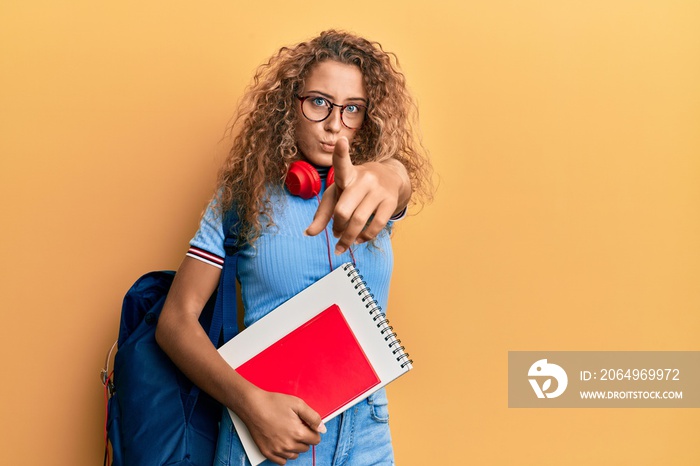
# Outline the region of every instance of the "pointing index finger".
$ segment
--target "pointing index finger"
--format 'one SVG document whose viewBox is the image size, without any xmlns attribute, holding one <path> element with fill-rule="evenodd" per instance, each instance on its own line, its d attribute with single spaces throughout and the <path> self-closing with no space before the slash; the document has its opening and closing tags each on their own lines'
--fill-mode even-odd
<svg viewBox="0 0 700 466">
<path fill-rule="evenodd" d="M 352 163 L 349 153 L 349 143 L 346 137 L 340 137 L 336 142 L 333 154 L 333 165 L 335 182 L 342 191 L 350 183 L 354 177 L 354 172 L 355 168 Z"/>
</svg>

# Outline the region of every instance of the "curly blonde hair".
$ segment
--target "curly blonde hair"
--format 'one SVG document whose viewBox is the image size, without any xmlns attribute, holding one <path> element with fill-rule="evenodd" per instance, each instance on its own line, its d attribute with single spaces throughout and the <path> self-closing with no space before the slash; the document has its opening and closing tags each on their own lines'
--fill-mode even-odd
<svg viewBox="0 0 700 466">
<path fill-rule="evenodd" d="M 354 136 L 350 151 L 353 164 L 385 160 L 393 157 L 404 165 L 411 180 L 413 192 L 412 204 L 420 204 L 430 200 L 432 192 L 431 169 L 426 152 L 417 133 L 417 108 L 406 87 L 405 76 L 398 70 L 398 60 L 394 54 L 385 52 L 379 44 L 346 32 L 329 30 L 311 40 L 292 47 L 283 47 L 269 61 L 258 68 L 252 83 L 243 97 L 231 129 L 235 134 L 232 148 L 219 173 L 217 196 L 217 203 L 220 213 L 236 208 L 240 220 L 239 237 L 252 244 L 259 236 L 262 229 L 261 218 L 265 219 L 266 227 L 275 223 L 271 215 L 270 187 L 281 189 L 290 163 L 301 157 L 295 137 L 295 132 L 299 102 L 294 96 L 304 88 L 305 80 L 315 64 L 329 60 L 357 66 L 361 71 L 368 100 L 368 110 L 363 125 Z"/>
</svg>

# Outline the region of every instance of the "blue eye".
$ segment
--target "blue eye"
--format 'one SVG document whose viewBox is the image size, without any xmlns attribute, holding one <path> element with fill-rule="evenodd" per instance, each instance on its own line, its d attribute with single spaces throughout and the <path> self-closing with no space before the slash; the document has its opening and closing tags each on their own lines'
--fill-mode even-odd
<svg viewBox="0 0 700 466">
<path fill-rule="evenodd" d="M 310 99 L 313 104 L 320 107 L 323 106 L 328 106 L 326 101 L 327 100 L 321 97 L 312 97 L 314 98 Z"/>
</svg>

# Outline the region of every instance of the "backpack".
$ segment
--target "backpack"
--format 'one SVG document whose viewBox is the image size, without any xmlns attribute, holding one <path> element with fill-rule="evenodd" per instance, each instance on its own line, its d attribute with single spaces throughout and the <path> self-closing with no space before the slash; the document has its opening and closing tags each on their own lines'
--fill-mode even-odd
<svg viewBox="0 0 700 466">
<path fill-rule="evenodd" d="M 135 282 L 124 297 L 113 374 L 109 373 L 108 366 L 111 350 L 102 373 L 107 407 L 105 430 L 105 465 L 109 462 L 108 440 L 112 447 L 114 466 L 147 466 L 168 465 L 209 466 L 213 465 L 222 406 L 187 379 L 160 348 L 155 339 L 156 324 L 175 274 L 172 270 L 146 273 Z M 216 348 L 237 334 L 237 307 L 235 287 L 239 245 L 235 233 L 236 215 L 228 214 L 224 221 L 226 237 L 224 245 L 226 253 L 218 289 L 212 296 L 201 313 L 200 322 Z"/>
</svg>

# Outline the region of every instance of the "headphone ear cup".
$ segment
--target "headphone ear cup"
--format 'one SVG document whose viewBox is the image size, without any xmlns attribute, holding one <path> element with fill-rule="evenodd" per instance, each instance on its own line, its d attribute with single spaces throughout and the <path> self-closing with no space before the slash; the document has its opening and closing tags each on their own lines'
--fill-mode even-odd
<svg viewBox="0 0 700 466">
<path fill-rule="evenodd" d="M 298 160 L 292 163 L 289 168 L 287 175 L 285 179 L 285 184 L 290 193 L 305 199 L 309 199 L 319 194 L 321 189 L 321 180 L 319 174 L 313 166 L 307 162 Z"/>
<path fill-rule="evenodd" d="M 326 177 L 326 188 L 334 183 L 334 168 L 332 167 L 331 166 Z"/>
</svg>

